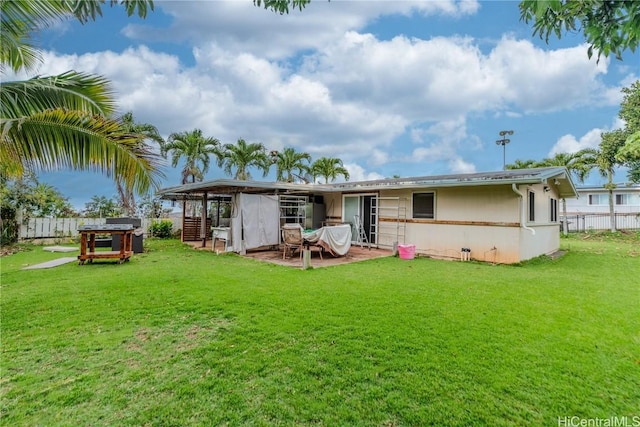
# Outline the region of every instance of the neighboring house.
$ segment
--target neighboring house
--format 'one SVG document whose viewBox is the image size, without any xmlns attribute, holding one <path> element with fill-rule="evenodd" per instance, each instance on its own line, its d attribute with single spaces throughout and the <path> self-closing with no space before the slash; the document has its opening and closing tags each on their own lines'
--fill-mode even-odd
<svg viewBox="0 0 640 427">
<path fill-rule="evenodd" d="M 500 263 L 514 263 L 557 251 L 559 247 L 559 200 L 576 197 L 576 189 L 566 169 L 561 166 L 506 171 L 325 184 L 274 183 L 223 179 L 168 188 L 160 191 L 161 198 L 172 200 L 212 200 L 223 195 L 231 196 L 234 204 L 231 222 L 232 249 L 238 252 L 279 243 L 279 227 L 286 222 L 299 222 L 313 228 L 332 223 L 351 223 L 354 242 L 365 240 L 378 247 L 393 249 L 398 244 L 415 244 L 417 253 L 434 257 L 459 259 L 463 248 L 471 250 L 471 259 Z M 203 243 L 209 232 L 207 217 L 197 221 Z M 360 231 L 354 227 L 356 223 L 362 223 Z"/>
<path fill-rule="evenodd" d="M 610 228 L 610 220 L 609 191 L 602 186 L 577 186 L 578 198 L 567 200 L 567 214 L 570 231 L 606 230 Z M 617 184 L 613 192 L 613 203 L 617 229 L 640 229 L 640 185 L 626 184 Z"/>
</svg>

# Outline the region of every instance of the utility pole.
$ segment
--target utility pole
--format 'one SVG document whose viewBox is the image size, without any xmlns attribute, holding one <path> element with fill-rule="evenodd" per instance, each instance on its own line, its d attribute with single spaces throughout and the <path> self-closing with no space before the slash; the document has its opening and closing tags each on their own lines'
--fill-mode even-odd
<svg viewBox="0 0 640 427">
<path fill-rule="evenodd" d="M 501 139 L 495 141 L 497 145 L 502 145 L 503 149 L 503 170 L 506 170 L 506 146 L 510 141 L 510 139 L 506 138 L 506 135 L 513 135 L 515 131 L 511 130 L 503 130 L 498 133 L 501 137 Z"/>
</svg>

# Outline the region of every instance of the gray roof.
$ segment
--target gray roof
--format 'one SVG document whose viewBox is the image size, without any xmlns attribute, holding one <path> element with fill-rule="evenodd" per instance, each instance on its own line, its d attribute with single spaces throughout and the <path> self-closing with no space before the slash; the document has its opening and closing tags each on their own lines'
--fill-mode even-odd
<svg viewBox="0 0 640 427">
<path fill-rule="evenodd" d="M 231 194 L 241 192 L 254 193 L 305 194 L 339 192 L 354 192 L 371 191 L 385 189 L 409 189 L 497 185 L 553 183 L 558 187 L 559 196 L 563 198 L 576 197 L 576 189 L 566 168 L 562 167 L 546 167 L 540 168 L 511 170 L 465 174 L 455 174 L 375 180 L 326 184 L 306 184 L 275 182 L 243 181 L 227 179 L 221 179 L 166 188 L 159 191 L 161 197 L 167 199 L 196 198 L 201 197 L 206 192 L 210 194 Z"/>
<path fill-rule="evenodd" d="M 577 186 L 576 188 L 579 193 L 592 192 L 608 192 L 608 189 L 603 185 L 587 185 L 583 186 Z M 628 183 L 615 183 L 615 187 L 614 192 L 618 191 L 629 191 L 633 192 L 640 191 L 640 184 Z"/>
</svg>

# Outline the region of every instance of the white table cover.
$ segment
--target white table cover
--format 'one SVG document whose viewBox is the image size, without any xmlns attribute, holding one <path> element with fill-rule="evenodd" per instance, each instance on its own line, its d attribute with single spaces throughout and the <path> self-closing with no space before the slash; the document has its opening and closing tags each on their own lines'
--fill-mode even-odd
<svg viewBox="0 0 640 427">
<path fill-rule="evenodd" d="M 342 256 L 346 255 L 350 249 L 352 237 L 351 225 L 347 224 L 332 226 L 326 226 L 314 231 L 303 233 L 303 238 L 308 242 L 321 246 L 335 256 L 337 255 Z"/>
</svg>

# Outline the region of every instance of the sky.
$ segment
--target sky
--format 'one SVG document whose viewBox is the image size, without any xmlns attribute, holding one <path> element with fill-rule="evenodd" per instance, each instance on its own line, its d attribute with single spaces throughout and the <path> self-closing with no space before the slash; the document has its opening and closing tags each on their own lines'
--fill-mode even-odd
<svg viewBox="0 0 640 427">
<path fill-rule="evenodd" d="M 155 1 L 155 9 L 144 20 L 127 16 L 123 7 L 105 7 L 103 17 L 83 25 L 71 20 L 36 34 L 45 61 L 33 75 L 51 75 L 73 70 L 105 75 L 112 83 L 120 113 L 132 111 L 136 122 L 154 124 L 162 136 L 198 129 L 224 143 L 235 143 L 239 138 L 264 144 L 269 151 L 292 147 L 316 157 L 341 157 L 353 181 L 399 176 L 404 177 L 502 170 L 504 153 L 507 163 L 527 159 L 540 160 L 558 153 L 598 147 L 601 133 L 623 126 L 618 117 L 623 88 L 640 78 L 640 53 L 625 52 L 622 62 L 614 58 L 589 59 L 582 34 L 567 34 L 548 43 L 532 34 L 532 27 L 519 20 L 518 1 L 313 1 L 306 9 L 283 16 L 253 5 L 252 0 L 196 1 Z M 59 171 L 39 174 L 40 181 L 55 186 L 78 210 L 94 196 L 116 196 L 115 186 L 107 177 L 91 172 Z M 180 170 L 165 165 L 162 186 L 180 185 Z M 226 177 L 213 160 L 205 180 Z M 501 130 L 514 130 L 507 146 L 496 145 Z M 250 170 L 254 179 L 275 181 L 275 171 L 264 179 L 258 170 Z M 601 180 L 595 171 L 586 182 L 597 185 Z M 626 177 L 622 170 L 614 178 L 621 183 Z M 32 75 L 16 75 L 2 79 L 26 78 Z"/>
</svg>

